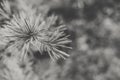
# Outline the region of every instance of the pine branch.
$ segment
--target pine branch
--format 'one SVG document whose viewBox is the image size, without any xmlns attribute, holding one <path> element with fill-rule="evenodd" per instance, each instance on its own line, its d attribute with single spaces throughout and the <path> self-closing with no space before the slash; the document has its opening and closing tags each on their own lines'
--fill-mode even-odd
<svg viewBox="0 0 120 80">
<path fill-rule="evenodd" d="M 20 12 L 20 14 L 18 15 L 13 15 L 13 19 L 10 20 L 12 21 L 5 23 L 7 24 L 3 26 L 6 27 L 0 31 L 2 33 L 0 34 L 4 36 L 4 39 L 8 39 L 10 41 L 8 42 L 13 42 L 12 45 L 14 47 L 18 48 L 20 50 L 22 58 L 27 55 L 27 52 L 33 47 L 37 49 L 40 53 L 43 53 L 43 51 L 49 52 L 48 53 L 52 60 L 57 59 L 61 57 L 65 59 L 67 57 L 69 57 L 69 55 L 65 52 L 59 49 L 60 48 L 70 48 L 65 45 L 71 42 L 71 40 L 69 40 L 67 35 L 63 32 L 67 29 L 66 28 L 64 25 L 56 26 L 58 27 L 53 27 L 53 23 L 54 25 L 57 18 L 56 16 L 52 16 L 46 19 L 45 20 L 41 14 L 40 13 L 37 17 L 35 14 L 28 14 L 24 12 Z"/>
</svg>

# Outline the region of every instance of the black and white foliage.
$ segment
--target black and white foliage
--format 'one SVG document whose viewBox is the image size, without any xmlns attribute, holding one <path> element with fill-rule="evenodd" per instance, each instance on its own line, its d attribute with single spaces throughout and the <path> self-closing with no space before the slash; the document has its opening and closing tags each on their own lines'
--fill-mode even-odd
<svg viewBox="0 0 120 80">
<path fill-rule="evenodd" d="M 66 29 L 65 25 L 61 25 L 56 27 L 52 26 L 55 22 L 57 18 L 56 16 L 52 16 L 46 19 L 43 18 L 41 14 L 40 13 L 37 17 L 35 14 L 28 14 L 24 12 L 20 12 L 20 14 L 18 15 L 13 15 L 13 19 L 11 19 L 11 21 L 6 22 L 3 29 L 0 30 L 0 32 L 3 38 L 1 38 L 9 41 L 7 42 L 12 42 L 11 45 L 12 46 L 16 48 L 22 52 L 19 54 L 23 56 L 21 57 L 25 57 L 25 56 L 30 49 L 35 48 L 41 53 L 44 51 L 48 52 L 49 56 L 53 59 L 57 59 L 61 57 L 64 58 L 68 57 L 69 55 L 65 52 L 59 49 L 59 48 L 63 47 L 64 48 L 71 48 L 66 46 L 66 44 L 70 43 L 72 41 L 68 39 L 68 34 L 67 36 L 64 32 Z"/>
</svg>

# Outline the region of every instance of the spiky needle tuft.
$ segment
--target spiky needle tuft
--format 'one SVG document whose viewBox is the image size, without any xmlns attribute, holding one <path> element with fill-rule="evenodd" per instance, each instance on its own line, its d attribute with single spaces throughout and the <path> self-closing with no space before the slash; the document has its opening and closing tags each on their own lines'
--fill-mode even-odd
<svg viewBox="0 0 120 80">
<path fill-rule="evenodd" d="M 63 25 L 62 25 L 55 27 L 52 26 L 55 22 L 57 18 L 56 16 L 52 16 L 46 19 L 44 19 L 40 13 L 38 16 L 31 14 L 30 15 L 24 12 L 22 12 L 18 15 L 13 15 L 13 19 L 10 21 L 6 23 L 7 24 L 3 26 L 6 28 L 1 29 L 1 31 L 0 32 L 3 37 L 2 39 L 6 39 L 10 42 L 12 42 L 12 45 L 10 46 L 16 47 L 21 52 L 21 56 L 24 57 L 28 51 L 32 48 L 34 48 L 38 50 L 42 55 L 45 50 L 53 60 L 60 58 L 64 58 L 64 59 L 69 56 L 67 53 L 59 49 L 62 48 L 71 48 L 65 45 L 69 43 L 72 41 L 68 39 L 68 34 L 67 36 L 64 32 L 66 29 L 67 28 Z"/>
</svg>

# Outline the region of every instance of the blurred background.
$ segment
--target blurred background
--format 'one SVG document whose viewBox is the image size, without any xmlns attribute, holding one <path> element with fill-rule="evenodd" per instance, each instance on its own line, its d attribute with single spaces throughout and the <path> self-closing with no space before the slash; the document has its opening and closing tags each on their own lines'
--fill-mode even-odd
<svg viewBox="0 0 120 80">
<path fill-rule="evenodd" d="M 46 55 L 35 54 L 35 60 L 34 58 L 35 63 L 32 65 L 34 73 L 39 76 L 39 80 L 120 80 L 120 0 L 23 0 L 24 3 L 24 1 L 29 5 L 33 5 L 33 7 L 37 7 L 38 11 L 39 13 L 39 11 L 43 13 L 47 16 L 54 14 L 60 17 L 60 19 L 64 22 L 65 26 L 66 24 L 68 29 L 65 34 L 69 34 L 72 41 L 72 42 L 69 46 L 73 47 L 73 49 L 71 50 L 66 50 L 69 55 L 70 53 L 70 57 L 65 60 L 61 59 L 59 59 L 55 62 L 50 62 L 49 57 Z M 11 6 L 12 4 L 12 9 L 21 8 L 21 4 L 18 4 L 22 1 L 20 0 L 10 0 Z M 0 66 L 2 66 L 1 63 Z"/>
</svg>

